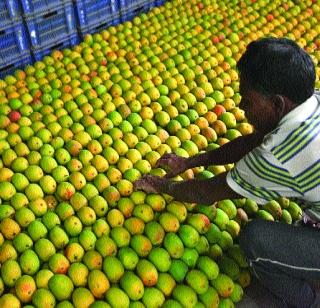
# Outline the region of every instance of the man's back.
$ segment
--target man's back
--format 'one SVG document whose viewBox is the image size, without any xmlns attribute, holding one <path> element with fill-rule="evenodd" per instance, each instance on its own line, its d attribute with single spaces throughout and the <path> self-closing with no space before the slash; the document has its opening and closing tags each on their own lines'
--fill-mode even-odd
<svg viewBox="0 0 320 308">
<path fill-rule="evenodd" d="M 279 123 L 278 127 L 264 138 L 263 144 L 252 151 L 242 159 L 230 173 L 228 180 L 229 185 L 239 193 L 263 203 L 267 200 L 283 196 L 294 198 L 298 198 L 306 202 L 315 205 L 320 205 L 320 100 L 320 96 L 315 94 L 305 102 L 298 106 L 286 115 Z"/>
</svg>

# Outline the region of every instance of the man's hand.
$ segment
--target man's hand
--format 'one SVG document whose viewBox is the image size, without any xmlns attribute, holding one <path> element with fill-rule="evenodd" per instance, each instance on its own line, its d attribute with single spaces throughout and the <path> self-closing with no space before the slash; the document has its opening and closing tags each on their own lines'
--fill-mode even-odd
<svg viewBox="0 0 320 308">
<path fill-rule="evenodd" d="M 157 168 L 159 167 L 163 168 L 167 171 L 166 178 L 170 178 L 175 176 L 183 172 L 188 169 L 187 162 L 187 158 L 182 157 L 172 153 L 167 153 L 162 156 L 157 162 L 155 167 Z"/>
<path fill-rule="evenodd" d="M 144 176 L 137 180 L 134 184 L 134 189 L 137 190 L 142 190 L 146 192 L 147 193 L 159 193 L 163 192 L 163 189 L 168 186 L 169 180 L 165 178 L 156 176 L 148 175 L 144 175 Z"/>
</svg>

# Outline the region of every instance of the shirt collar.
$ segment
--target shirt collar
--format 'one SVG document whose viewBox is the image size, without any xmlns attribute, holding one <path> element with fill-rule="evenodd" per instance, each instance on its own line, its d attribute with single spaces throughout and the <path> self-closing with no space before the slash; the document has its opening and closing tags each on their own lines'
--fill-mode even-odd
<svg viewBox="0 0 320 308">
<path fill-rule="evenodd" d="M 309 98 L 303 103 L 299 105 L 284 116 L 279 122 L 278 126 L 273 130 L 264 136 L 262 144 L 266 145 L 273 140 L 278 131 L 285 127 L 296 120 L 300 120 L 303 121 L 313 113 L 317 107 L 318 103 L 319 104 L 317 99 L 315 95 L 313 95 Z"/>
<path fill-rule="evenodd" d="M 311 111 L 314 111 L 318 102 L 315 96 L 316 95 L 313 95 L 309 98 L 303 103 L 299 105 L 292 110 L 283 117 L 280 121 L 278 125 L 279 126 L 283 125 L 284 122 L 291 121 L 292 119 L 301 118 L 305 118 L 309 115 Z"/>
</svg>

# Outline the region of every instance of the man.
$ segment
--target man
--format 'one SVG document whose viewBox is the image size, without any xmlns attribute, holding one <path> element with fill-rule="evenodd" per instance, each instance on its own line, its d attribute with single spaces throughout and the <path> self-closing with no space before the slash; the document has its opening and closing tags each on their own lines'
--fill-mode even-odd
<svg viewBox="0 0 320 308">
<path fill-rule="evenodd" d="M 305 216 L 306 223 L 296 226 L 261 220 L 253 220 L 244 227 L 240 235 L 239 242 L 255 274 L 261 283 L 289 307 L 320 307 L 320 303 L 316 303 L 316 294 L 307 281 L 320 279 L 320 231 L 316 227 L 320 214 L 320 97 L 314 93 L 315 79 L 315 68 L 310 56 L 294 42 L 287 39 L 266 38 L 251 43 L 237 64 L 240 74 L 240 93 L 242 97 L 240 105 L 245 112 L 248 119 L 255 127 L 254 133 L 234 140 L 215 150 L 186 159 L 172 154 L 166 154 L 158 161 L 157 166 L 168 169 L 167 177 L 145 176 L 134 183 L 136 188 L 148 192 L 169 194 L 180 201 L 210 204 L 221 199 L 247 197 L 261 204 L 281 196 L 298 199 L 306 205 Z M 190 168 L 202 166 L 228 164 L 236 162 L 232 170 L 209 179 L 195 179 L 179 182 L 168 179 Z"/>
</svg>

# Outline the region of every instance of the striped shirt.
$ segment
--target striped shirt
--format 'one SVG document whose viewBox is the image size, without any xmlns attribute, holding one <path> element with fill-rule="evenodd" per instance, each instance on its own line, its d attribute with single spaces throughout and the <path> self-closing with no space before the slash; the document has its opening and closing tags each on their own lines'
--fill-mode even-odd
<svg viewBox="0 0 320 308">
<path fill-rule="evenodd" d="M 243 196 L 254 200 L 261 204 L 281 196 L 285 197 L 298 199 L 312 207 L 320 208 L 320 96 L 315 94 L 306 101 L 298 106 L 281 119 L 277 128 L 267 135 L 265 137 L 262 144 L 254 149 L 241 159 L 227 175 L 227 182 L 231 189 Z"/>
</svg>

